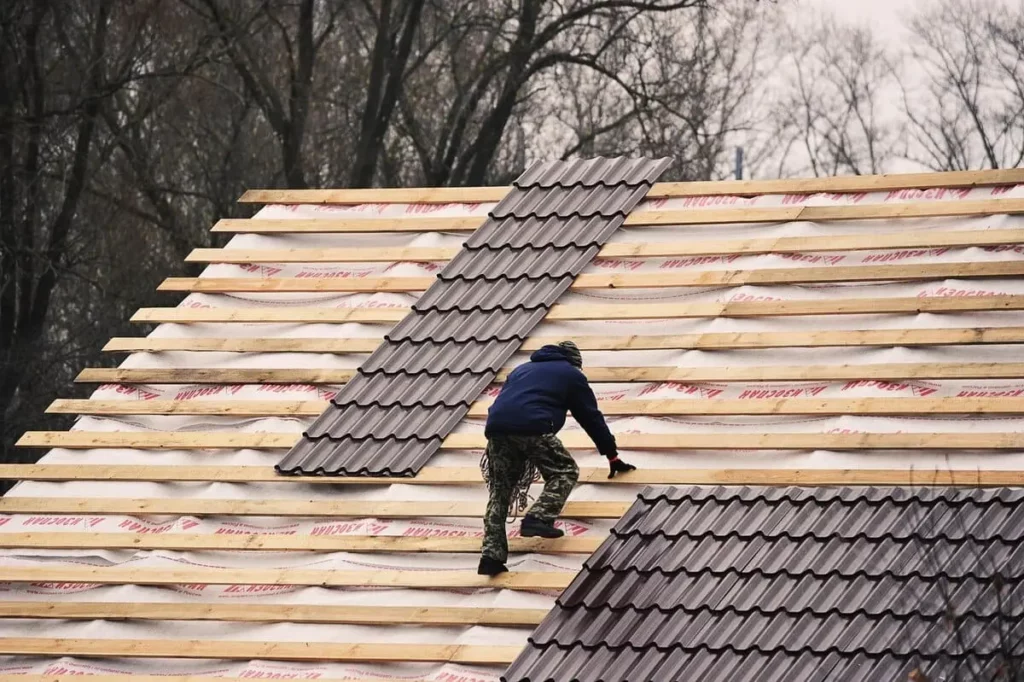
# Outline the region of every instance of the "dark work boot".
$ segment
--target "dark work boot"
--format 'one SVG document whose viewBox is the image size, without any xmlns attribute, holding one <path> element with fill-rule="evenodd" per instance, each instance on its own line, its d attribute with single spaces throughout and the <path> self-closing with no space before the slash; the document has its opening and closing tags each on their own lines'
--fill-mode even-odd
<svg viewBox="0 0 1024 682">
<path fill-rule="evenodd" d="M 564 536 L 564 531 L 555 527 L 553 522 L 546 522 L 533 516 L 527 515 L 523 517 L 521 524 L 521 537 L 539 537 L 552 539 L 556 538 L 560 538 Z"/>
<path fill-rule="evenodd" d="M 478 568 L 478 574 L 482 575 L 495 576 L 503 573 L 508 572 L 508 568 L 501 562 L 495 559 L 486 556 L 482 556 Z"/>
</svg>

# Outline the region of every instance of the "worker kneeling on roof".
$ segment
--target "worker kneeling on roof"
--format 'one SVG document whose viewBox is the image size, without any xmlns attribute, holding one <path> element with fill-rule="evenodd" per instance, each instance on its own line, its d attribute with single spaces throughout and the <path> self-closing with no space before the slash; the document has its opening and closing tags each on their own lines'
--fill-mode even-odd
<svg viewBox="0 0 1024 682">
<path fill-rule="evenodd" d="M 486 427 L 487 446 L 481 462 L 481 470 L 490 492 L 484 520 L 485 532 L 478 574 L 495 575 L 505 572 L 508 549 L 505 522 L 511 506 L 514 515 L 525 508 L 529 486 L 540 476 L 544 481 L 543 491 L 521 521 L 521 536 L 527 537 L 559 538 L 565 533 L 553 526 L 578 478 L 579 470 L 572 457 L 555 434 L 564 426 L 567 410 L 586 432 L 602 454 L 609 459 L 610 479 L 617 473 L 636 469 L 617 457 L 616 442 L 606 423 L 582 368 L 582 355 L 574 342 L 564 341 L 556 345 L 546 345 L 532 354 L 529 362 L 519 366 L 510 373 L 498 397 L 489 409 Z"/>
</svg>

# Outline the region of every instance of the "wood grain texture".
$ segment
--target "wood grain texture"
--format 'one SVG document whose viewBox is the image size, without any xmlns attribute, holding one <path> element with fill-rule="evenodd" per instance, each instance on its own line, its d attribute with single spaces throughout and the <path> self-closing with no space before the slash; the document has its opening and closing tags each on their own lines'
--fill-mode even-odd
<svg viewBox="0 0 1024 682">
<path fill-rule="evenodd" d="M 887 364 L 772 366 L 682 367 L 595 367 L 585 369 L 588 379 L 594 383 L 659 382 L 834 381 L 861 380 L 938 379 L 999 379 L 1024 377 L 1024 363 L 899 363 Z M 278 384 L 342 384 L 352 377 L 352 370 L 283 369 L 263 370 L 237 369 L 89 368 L 82 371 L 74 381 L 83 383 L 204 384 L 236 384 L 255 383 Z M 495 382 L 502 383 L 511 369 L 503 368 L 496 377 Z"/>
<path fill-rule="evenodd" d="M 611 243 L 603 246 L 596 257 L 598 261 L 616 258 L 663 258 L 720 255 L 741 255 L 809 253 L 894 249 L 922 249 L 993 246 L 1024 243 L 1024 229 L 994 229 L 990 230 L 912 231 L 797 237 L 777 237 L 723 240 L 696 240 L 680 242 L 633 242 Z M 186 258 L 186 262 L 247 264 L 280 263 L 446 262 L 458 253 L 458 248 L 423 247 L 353 248 L 225 249 L 206 248 L 194 249 Z"/>
<path fill-rule="evenodd" d="M 1024 414 L 1024 398 L 1005 397 L 891 398 L 820 399 L 814 398 L 763 398 L 753 395 L 748 399 L 663 399 L 605 400 L 599 401 L 600 410 L 607 416 L 736 415 L 891 415 L 972 414 Z M 206 415 L 250 417 L 294 416 L 317 417 L 327 408 L 328 401 L 180 400 L 133 400 L 57 399 L 45 410 L 49 413 L 91 415 Z M 491 401 L 479 401 L 470 406 L 468 417 L 486 417 Z M 776 388 L 765 393 L 777 394 L 781 390 Z M 794 394 L 799 395 L 802 389 L 793 389 Z"/>
<path fill-rule="evenodd" d="M 1012 214 L 1024 212 L 1024 199 L 1008 199 L 859 204 L 824 206 L 795 205 L 764 207 L 709 208 L 636 210 L 625 218 L 623 225 L 627 227 L 646 227 L 807 221 L 812 222 Z M 484 222 L 485 217 L 436 217 L 404 216 L 398 217 L 319 219 L 221 219 L 212 228 L 213 232 L 266 234 L 297 233 L 472 232 Z"/>
<path fill-rule="evenodd" d="M 893 469 L 686 469 L 648 468 L 607 479 L 607 468 L 582 467 L 579 482 L 603 485 L 895 485 L 1024 486 L 1024 471 L 1011 470 Z M 167 482 L 276 483 L 299 485 L 482 485 L 478 468 L 426 467 L 415 477 L 396 479 L 371 479 L 366 477 L 278 476 L 270 466 L 135 465 L 4 464 L 0 464 L 0 479 L 49 481 L 100 480 Z"/>
<path fill-rule="evenodd" d="M 821 192 L 863 192 L 937 188 L 972 187 L 1024 183 L 1024 169 L 998 169 L 928 173 L 799 178 L 791 179 L 655 183 L 647 195 L 648 200 L 693 196 L 781 194 L 809 194 Z M 367 203 L 488 203 L 500 201 L 511 188 L 505 186 L 462 188 L 437 188 L 268 190 L 256 189 L 246 191 L 238 201 L 244 203 L 297 204 L 328 204 L 353 205 Z"/>
<path fill-rule="evenodd" d="M 481 537 L 414 537 L 392 536 L 324 536 L 265 534 L 238 534 L 139 533 L 37 532 L 15 533 L 0 533 L 0 548 L 145 550 L 202 551 L 340 552 L 369 553 L 399 552 L 404 553 L 480 553 Z M 540 538 L 509 538 L 509 551 L 549 554 L 592 554 L 604 538 L 596 537 L 566 537 L 552 540 Z"/>
<path fill-rule="evenodd" d="M 591 336 L 575 336 L 574 340 L 581 350 L 618 350 L 693 349 L 714 350 L 798 347 L 895 346 L 930 346 L 972 344 L 1008 344 L 1024 342 L 1024 327 L 995 327 L 991 328 L 905 329 L 780 332 L 717 332 L 673 335 Z M 370 353 L 383 341 L 376 338 L 192 338 L 114 337 L 102 349 L 108 352 L 154 352 L 177 351 L 203 352 L 296 353 Z M 521 351 L 533 351 L 544 345 L 560 342 L 562 337 L 530 337 L 521 345 Z"/>
<path fill-rule="evenodd" d="M 0 514 L 112 514 L 142 516 L 235 516 L 387 518 L 396 519 L 423 518 L 480 518 L 485 511 L 485 502 L 449 501 L 355 501 L 320 499 L 219 499 L 197 498 L 110 498 L 19 497 L 9 495 L 0 497 Z M 569 499 L 562 513 L 562 518 L 591 519 L 618 519 L 630 506 L 631 502 L 579 501 Z"/>
<path fill-rule="evenodd" d="M 1024 432 L 966 433 L 771 433 L 761 434 L 725 432 L 673 434 L 621 433 L 616 438 L 620 449 L 659 450 L 727 450 L 732 449 L 799 450 L 954 449 L 1024 449 Z M 296 433 L 183 432 L 146 432 L 28 431 L 15 444 L 20 447 L 83 449 L 110 448 L 165 449 L 288 449 L 302 437 Z M 483 434 L 454 433 L 446 437 L 440 446 L 442 450 L 482 449 L 487 443 Z M 559 437 L 568 449 L 593 450 L 595 446 L 586 434 L 579 432 L 563 432 Z"/>
<path fill-rule="evenodd" d="M 374 663 L 389 662 L 451 662 L 467 664 L 494 665 L 511 663 L 522 648 L 517 646 L 493 646 L 414 644 L 340 644 L 332 642 L 277 642 L 174 640 L 142 639 L 136 640 L 94 639 L 0 638 L 0 655 L 25 656 L 69 656 L 89 658 L 202 658 L 232 660 L 263 659 L 293 661 L 334 661 Z"/>
<path fill-rule="evenodd" d="M 0 617 L 82 620 L 204 620 L 264 623 L 286 622 L 299 623 L 382 625 L 448 625 L 452 626 L 485 625 L 503 627 L 535 627 L 548 612 L 543 609 L 463 607 L 428 607 L 264 604 L 257 602 L 241 604 L 141 602 L 126 603 L 110 602 L 28 602 L 0 602 Z"/>
<path fill-rule="evenodd" d="M 810 284 L 854 282 L 917 281 L 938 280 L 950 278 L 1008 278 L 1024 276 L 1024 261 L 997 261 L 923 264 L 840 266 L 742 270 L 712 270 L 692 272 L 668 271 L 664 272 L 607 274 L 597 273 L 578 275 L 570 286 L 570 290 L 717 287 L 753 285 Z M 337 278 L 272 277 L 218 278 L 198 278 L 167 278 L 158 287 L 159 291 L 220 293 L 327 292 L 343 293 L 390 292 L 423 292 L 437 280 L 432 277 Z"/>
<path fill-rule="evenodd" d="M 694 318 L 874 314 L 890 313 L 957 312 L 1024 309 L 1024 295 L 994 295 L 990 296 L 936 297 L 904 297 L 791 300 L 735 301 L 704 303 L 555 304 L 546 316 L 546 320 L 621 320 L 644 319 L 689 319 Z M 131 322 L 154 323 L 332 323 L 356 322 L 371 323 L 392 323 L 400 321 L 409 312 L 409 308 L 333 308 L 295 307 L 288 308 L 142 308 L 131 318 Z"/>
</svg>

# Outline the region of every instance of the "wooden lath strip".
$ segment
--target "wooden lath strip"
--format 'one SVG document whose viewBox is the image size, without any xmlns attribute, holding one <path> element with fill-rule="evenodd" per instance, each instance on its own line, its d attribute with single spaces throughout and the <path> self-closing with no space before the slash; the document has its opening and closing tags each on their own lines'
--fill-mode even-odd
<svg viewBox="0 0 1024 682">
<path fill-rule="evenodd" d="M 799 205 L 770 207 L 704 208 L 681 210 L 640 210 L 630 213 L 624 220 L 624 227 L 666 226 L 805 221 L 830 221 L 1014 214 L 1024 212 L 1024 198 L 957 201 L 829 206 L 809 206 Z M 468 232 L 476 230 L 485 220 L 485 216 L 453 217 L 415 217 L 400 217 L 324 219 L 221 219 L 212 228 L 213 232 L 266 234 L 297 233 Z"/>
<path fill-rule="evenodd" d="M 1024 363 L 899 363 L 891 364 L 775 366 L 673 367 L 600 367 L 586 368 L 586 376 L 593 383 L 656 382 L 726 382 L 886 380 L 907 379 L 999 379 L 1024 377 Z M 343 384 L 353 375 L 354 370 L 276 369 L 131 368 L 87 368 L 76 377 L 76 382 L 204 384 L 214 383 L 325 384 Z M 501 384 L 510 370 L 506 368 L 499 372 L 495 381 Z"/>
<path fill-rule="evenodd" d="M 692 349 L 711 350 L 798 347 L 894 346 L 926 346 L 972 344 L 1007 344 L 1024 342 L 1024 327 L 998 327 L 994 328 L 914 329 L 784 332 L 739 332 L 637 336 L 577 336 L 573 338 L 581 350 L 625 350 Z M 274 352 L 324 353 L 368 353 L 376 349 L 382 340 L 365 338 L 194 338 L 114 337 L 102 350 L 110 352 L 155 352 L 168 351 L 269 353 Z M 533 351 L 544 345 L 562 341 L 561 337 L 536 337 L 527 339 L 521 346 L 521 351 Z"/>
<path fill-rule="evenodd" d="M 89 682 L 242 682 L 245 678 L 205 675 L 153 675 L 122 673 L 113 674 L 89 674 Z M 64 674 L 59 673 L 47 674 L 26 674 L 18 673 L 8 674 L 0 673 L 0 682 L 69 682 L 71 675 L 78 675 L 78 670 Z M 346 677 L 336 677 L 329 673 L 325 673 L 317 677 L 318 682 L 353 682 L 350 675 L 343 672 Z M 360 677 L 358 682 L 395 682 L 394 678 L 378 678 Z M 53 667 L 60 671 L 61 666 L 57 665 Z"/>
<path fill-rule="evenodd" d="M 481 537 L 435 537 L 310 535 L 149 533 L 27 532 L 23 533 L 0 533 L 0 549 L 28 548 L 33 549 L 111 549 L 194 551 L 344 552 L 365 553 L 399 552 L 406 553 L 440 552 L 445 553 L 480 553 Z M 552 540 L 540 538 L 509 538 L 509 551 L 551 554 L 592 554 L 603 541 L 603 537 L 565 537 Z"/>
<path fill-rule="evenodd" d="M 242 604 L 138 602 L 129 603 L 107 602 L 28 602 L 0 602 L 0 618 L 34 618 L 79 620 L 106 619 L 129 620 L 204 620 L 264 623 L 282 622 L 301 623 L 377 625 L 423 625 L 454 626 L 479 625 L 506 627 L 534 627 L 548 614 L 544 609 L 462 607 L 404 607 L 382 606 L 263 604 L 256 602 Z"/>
<path fill-rule="evenodd" d="M 393 662 L 447 662 L 484 665 L 510 664 L 522 648 L 517 646 L 414 644 L 341 644 L 333 642 L 281 642 L 121 639 L 95 639 L 0 638 L 0 655 L 35 656 L 71 656 L 89 658 L 200 658 L 232 660 L 262 659 L 296 661 Z"/>
<path fill-rule="evenodd" d="M 571 285 L 571 290 L 688 287 L 722 287 L 726 286 L 929 280 L 953 278 L 1007 278 L 1024 276 L 1024 261 L 996 261 L 992 262 L 966 262 L 901 265 L 874 265 L 813 267 L 743 270 L 714 270 L 691 272 L 668 271 L 664 272 L 604 274 L 580 274 Z M 167 278 L 158 287 L 158 291 L 224 293 L 247 292 L 423 292 L 437 280 L 433 277 L 331 278 L 273 277 L 269 278 Z"/>
<path fill-rule="evenodd" d="M 899 469 L 854 470 L 850 469 L 642 469 L 608 479 L 608 469 L 582 467 L 580 473 L 580 483 L 607 485 L 779 485 L 902 485 L 1024 486 L 1024 471 L 1007 470 Z M 431 467 L 423 469 L 416 477 L 390 478 L 316 476 L 281 476 L 268 466 L 137 465 L 44 464 L 0 464 L 0 480 L 71 481 L 81 480 L 98 481 L 108 480 L 162 482 L 274 483 L 300 485 L 482 485 L 479 468 Z"/>
<path fill-rule="evenodd" d="M 1024 229 L 998 229 L 994 230 L 912 231 L 803 237 L 776 237 L 747 239 L 668 242 L 612 243 L 602 247 L 596 258 L 664 258 L 721 255 L 752 255 L 774 253 L 783 254 L 813 252 L 823 253 L 845 251 L 894 249 L 922 249 L 993 246 L 1024 243 Z M 458 254 L 458 248 L 424 247 L 355 248 L 225 249 L 204 248 L 192 250 L 185 262 L 246 264 L 255 263 L 340 263 L 395 262 L 445 262 Z"/>
<path fill-rule="evenodd" d="M 487 587 L 518 590 L 560 590 L 569 585 L 574 573 L 566 571 L 536 572 L 510 572 L 493 578 L 477 575 L 475 571 L 447 570 L 370 570 L 366 571 L 292 568 L 284 569 L 204 568 L 197 567 L 162 569 L 110 566 L 95 567 L 48 564 L 28 567 L 5 566 L 0 582 L 59 582 L 104 585 L 122 584 L 151 585 L 201 584 L 208 585 L 272 585 L 338 587 L 379 587 L 425 589 L 441 589 Z"/>
<path fill-rule="evenodd" d="M 207 675 L 153 675 L 122 673 L 113 674 L 89 674 L 89 682 L 241 682 L 244 678 Z M 0 673 L 0 682 L 69 682 L 70 675 L 78 675 L 78 670 L 64 674 L 59 673 L 45 674 L 28 674 L 16 673 L 10 674 Z M 320 682 L 353 682 L 351 676 L 345 673 L 345 678 L 334 677 L 332 674 L 326 673 L 316 678 Z M 358 682 L 395 682 L 394 678 L 367 678 L 361 677 Z M 60 669 L 59 665 L 54 667 Z"/>
<path fill-rule="evenodd" d="M 927 173 L 847 176 L 762 180 L 682 182 L 655 183 L 646 196 L 647 200 L 694 196 L 781 194 L 808 194 L 822 192 L 857 192 L 890 191 L 904 189 L 958 188 L 1024 183 L 1024 169 L 1000 169 Z M 246 191 L 238 201 L 244 203 L 287 204 L 328 204 L 353 205 L 367 203 L 490 203 L 499 201 L 509 192 L 510 187 L 493 186 L 489 187 L 452 188 L 338 189 L 288 190 L 259 189 Z"/>
<path fill-rule="evenodd" d="M 667 399 L 601 400 L 599 406 L 606 416 L 638 415 L 657 416 L 684 415 L 817 415 L 822 416 L 853 415 L 1024 414 L 1024 398 L 1010 397 L 884 398 L 823 399 L 811 398 L 779 398 L 761 397 L 753 389 L 748 399 Z M 325 410 L 328 401 L 184 400 L 131 400 L 57 399 L 45 410 L 50 413 L 89 415 L 203 415 L 251 417 L 296 416 L 317 417 Z M 486 417 L 491 401 L 479 401 L 472 405 L 467 417 Z M 763 392 L 768 396 L 786 391 L 775 388 Z M 802 390 L 798 388 L 791 391 L 798 396 Z"/>
<path fill-rule="evenodd" d="M 555 304 L 549 312 L 545 320 L 616 320 L 825 315 L 832 315 L 1019 310 L 1024 309 L 1024 295 L 996 295 L 992 296 L 934 297 L 901 297 L 800 300 L 736 301 L 713 303 Z M 362 322 L 367 323 L 391 323 L 399 321 L 408 313 L 409 308 L 335 308 L 296 307 L 286 308 L 142 308 L 130 319 L 133 323 L 328 323 Z"/>
<path fill-rule="evenodd" d="M 35 498 L 6 495 L 0 498 L 0 514 L 112 514 L 144 516 L 248 516 L 385 518 L 396 519 L 419 518 L 480 518 L 485 510 L 485 502 L 447 501 L 371 501 L 280 499 L 133 498 L 73 498 L 55 497 Z M 563 518 L 586 519 L 619 519 L 632 502 L 582 501 L 569 500 L 561 514 Z"/>
<path fill-rule="evenodd" d="M 1024 432 L 942 433 L 931 432 L 897 433 L 739 433 L 718 432 L 677 434 L 619 433 L 616 438 L 621 449 L 660 450 L 796 450 L 959 449 L 1024 449 Z M 28 431 L 17 442 L 18 447 L 34 447 L 78 449 L 105 448 L 171 449 L 282 449 L 291 447 L 302 437 L 296 433 L 178 432 L 152 432 Z M 483 449 L 487 443 L 483 434 L 454 433 L 446 437 L 439 448 L 445 450 Z M 595 446 L 585 433 L 569 432 L 559 435 L 566 447 L 577 450 L 593 450 Z M 363 478 L 364 482 L 375 482 L 370 478 Z"/>
</svg>

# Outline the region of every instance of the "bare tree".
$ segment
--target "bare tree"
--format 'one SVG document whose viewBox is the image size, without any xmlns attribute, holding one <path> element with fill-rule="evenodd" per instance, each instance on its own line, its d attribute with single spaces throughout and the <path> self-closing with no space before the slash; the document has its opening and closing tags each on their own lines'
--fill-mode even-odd
<svg viewBox="0 0 1024 682">
<path fill-rule="evenodd" d="M 914 68 L 906 75 L 903 90 L 904 109 L 915 144 L 913 152 L 925 164 L 937 170 L 1014 167 L 1024 162 L 1024 6 L 990 0 L 934 0 L 912 19 L 910 26 L 916 47 L 910 50 Z"/>
<path fill-rule="evenodd" d="M 816 176 L 844 174 L 869 174 L 882 172 L 884 163 L 899 152 L 896 146 L 902 131 L 893 108 L 887 106 L 888 96 L 895 88 L 894 59 L 867 26 L 842 25 L 833 15 L 816 15 L 808 25 L 791 23 L 782 29 L 779 46 L 781 71 L 778 97 L 774 107 L 774 135 L 779 144 L 777 176 L 812 173 Z"/>
</svg>

